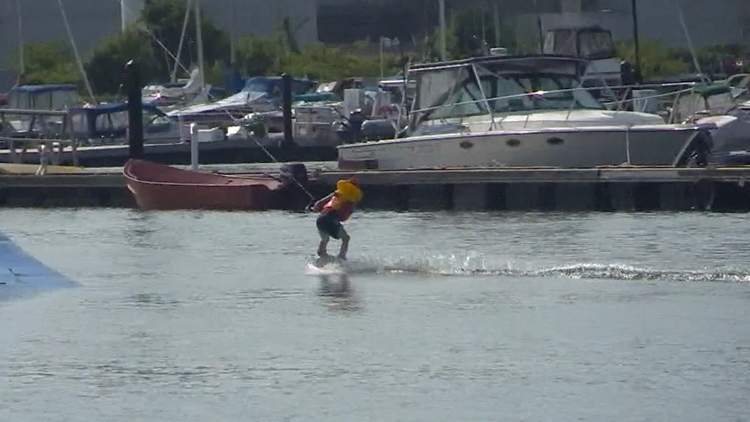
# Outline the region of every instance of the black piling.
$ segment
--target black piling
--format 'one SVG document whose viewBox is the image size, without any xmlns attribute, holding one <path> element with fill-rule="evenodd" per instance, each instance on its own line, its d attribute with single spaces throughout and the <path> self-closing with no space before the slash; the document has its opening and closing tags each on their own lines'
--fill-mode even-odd
<svg viewBox="0 0 750 422">
<path fill-rule="evenodd" d="M 291 76 L 287 74 L 282 74 L 282 105 L 283 127 L 284 140 L 282 145 L 286 151 L 287 150 L 295 146 L 295 143 L 293 135 L 292 112 L 293 90 L 293 81 Z"/>
<path fill-rule="evenodd" d="M 143 113 L 142 108 L 142 86 L 140 74 L 138 67 L 132 59 L 125 66 L 125 83 L 127 92 L 128 130 L 129 158 L 142 158 L 144 153 Z"/>
</svg>

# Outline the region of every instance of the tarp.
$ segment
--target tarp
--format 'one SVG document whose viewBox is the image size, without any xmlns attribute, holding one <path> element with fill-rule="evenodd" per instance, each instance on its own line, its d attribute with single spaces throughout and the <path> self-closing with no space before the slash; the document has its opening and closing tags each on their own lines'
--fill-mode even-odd
<svg viewBox="0 0 750 422">
<path fill-rule="evenodd" d="M 26 253 L 4 234 L 0 233 L 0 301 L 16 298 L 39 291 L 62 288 L 75 287 L 76 283 L 55 271 L 49 268 L 39 261 Z"/>
</svg>

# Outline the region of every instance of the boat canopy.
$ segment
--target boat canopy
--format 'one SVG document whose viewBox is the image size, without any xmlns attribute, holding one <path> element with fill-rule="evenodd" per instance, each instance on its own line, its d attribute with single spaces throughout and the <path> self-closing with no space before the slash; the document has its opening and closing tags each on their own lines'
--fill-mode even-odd
<svg viewBox="0 0 750 422">
<path fill-rule="evenodd" d="M 544 42 L 543 53 L 548 54 L 563 54 L 583 58 L 589 60 L 597 60 L 613 58 L 615 54 L 614 48 L 614 44 L 611 32 L 598 25 L 574 27 L 559 27 L 547 31 Z"/>
<path fill-rule="evenodd" d="M 414 129 L 424 121 L 487 115 L 573 109 L 601 109 L 605 107 L 579 85 L 586 66 L 586 61 L 566 56 L 548 56 L 489 57 L 417 66 L 410 70 L 408 78 L 416 81 L 416 95 L 410 114 L 410 129 Z"/>
<path fill-rule="evenodd" d="M 246 108 L 250 103 L 263 99 L 267 99 L 271 101 L 280 101 L 282 89 L 282 78 L 277 76 L 275 77 L 255 77 L 248 79 L 242 91 L 221 100 L 211 103 L 197 105 L 177 110 L 172 111 L 168 114 L 173 117 L 194 115 L 238 108 Z M 293 88 L 292 86 L 293 95 L 308 92 L 315 86 L 314 82 L 307 79 L 295 79 L 292 80 Z"/>
<path fill-rule="evenodd" d="M 8 107 L 15 109 L 46 110 L 61 110 L 75 105 L 80 102 L 77 92 L 77 86 L 72 84 L 41 84 L 39 85 L 22 85 L 13 87 L 8 94 Z"/>
<path fill-rule="evenodd" d="M 128 115 L 127 102 L 120 103 L 103 103 L 72 108 L 69 110 L 71 117 L 71 122 L 74 136 L 93 139 L 98 138 L 117 138 L 126 136 L 128 124 Z M 159 132 L 170 125 L 171 121 L 166 114 L 157 107 L 150 104 L 143 104 L 144 128 L 146 132 Z"/>
</svg>

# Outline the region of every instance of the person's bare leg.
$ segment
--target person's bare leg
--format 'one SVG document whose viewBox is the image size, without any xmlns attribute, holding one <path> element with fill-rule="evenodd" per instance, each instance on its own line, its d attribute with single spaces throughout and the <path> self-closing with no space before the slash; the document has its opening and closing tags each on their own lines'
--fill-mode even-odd
<svg viewBox="0 0 750 422">
<path fill-rule="evenodd" d="M 329 239 L 328 235 L 323 235 L 325 234 L 321 233 L 321 239 L 319 243 L 317 254 L 319 258 L 324 258 L 328 257 L 327 251 L 327 247 L 329 240 Z"/>
<path fill-rule="evenodd" d="M 341 239 L 341 245 L 338 257 L 341 259 L 346 260 L 346 255 L 348 251 L 349 242 L 350 240 L 350 236 L 343 227 L 340 229 L 341 233 L 340 237 Z"/>
</svg>

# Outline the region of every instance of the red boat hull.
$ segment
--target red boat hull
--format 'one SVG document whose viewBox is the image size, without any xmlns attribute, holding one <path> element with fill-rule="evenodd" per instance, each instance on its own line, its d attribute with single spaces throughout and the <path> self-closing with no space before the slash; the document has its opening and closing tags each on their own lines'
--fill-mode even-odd
<svg viewBox="0 0 750 422">
<path fill-rule="evenodd" d="M 273 207 L 279 192 L 284 187 L 282 182 L 269 176 L 262 175 L 230 176 L 184 170 L 169 166 L 141 160 L 130 160 L 124 165 L 123 172 L 127 187 L 134 196 L 139 208 L 146 210 L 180 210 L 189 209 L 212 210 L 267 210 Z"/>
</svg>

